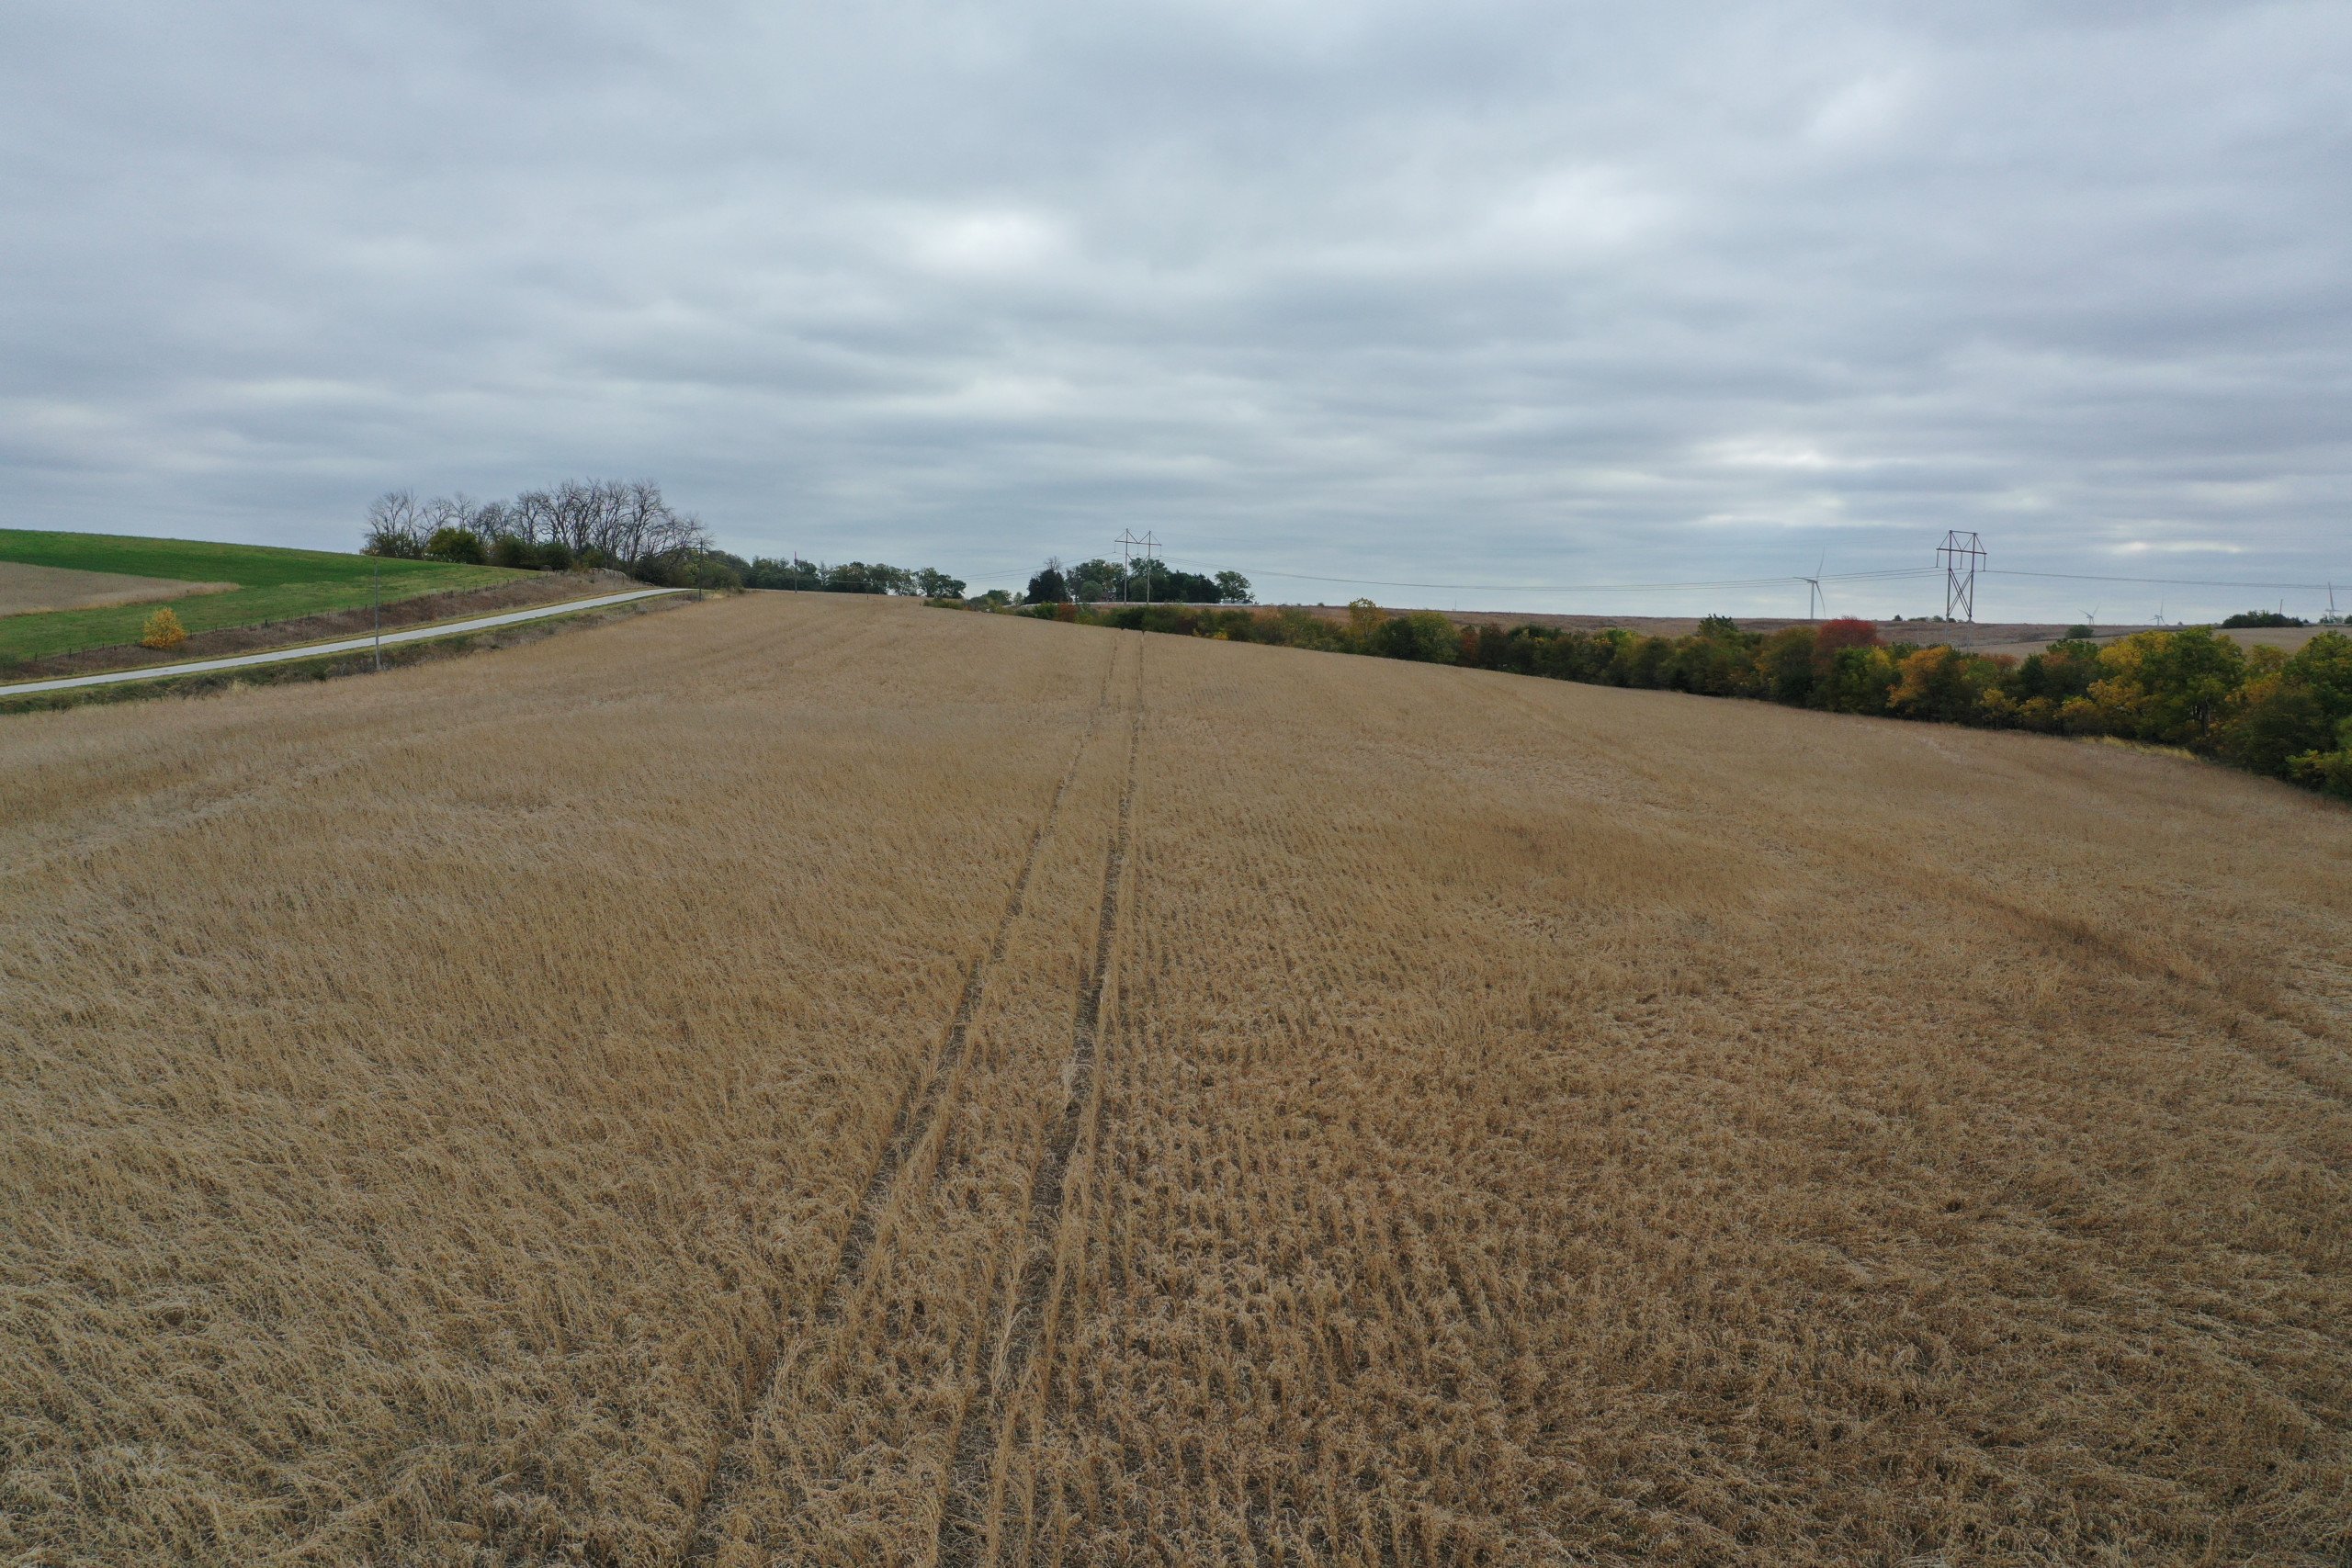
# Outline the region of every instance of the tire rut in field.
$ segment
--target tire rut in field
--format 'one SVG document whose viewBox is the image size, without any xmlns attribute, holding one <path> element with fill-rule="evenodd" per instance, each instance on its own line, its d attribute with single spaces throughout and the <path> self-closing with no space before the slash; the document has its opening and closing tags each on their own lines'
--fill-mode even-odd
<svg viewBox="0 0 2352 1568">
<path fill-rule="evenodd" d="M 978 1340 L 982 1356 L 993 1342 L 996 1353 L 982 1367 L 983 1384 L 959 1427 L 933 1562 L 944 1568 L 965 1568 L 993 1560 L 1000 1442 L 1009 1403 L 1017 1394 L 1038 1347 L 1047 1294 L 1053 1283 L 1055 1250 L 1069 1162 L 1094 1097 L 1101 1009 L 1119 915 L 1121 888 L 1127 861 L 1144 714 L 1141 642 L 1137 645 L 1135 699 L 1126 766 L 1114 835 L 1105 855 L 1102 898 L 1091 965 L 1081 976 L 1061 1111 L 1054 1120 L 1033 1179 L 1023 1261 L 993 1328 Z"/>
<path fill-rule="evenodd" d="M 1041 855 L 1099 727 L 1118 659 L 1115 643 L 1101 691 L 1071 758 L 1033 835 L 988 949 L 973 963 L 940 1048 L 918 1084 L 899 1106 L 883 1156 L 865 1190 L 831 1278 L 808 1323 L 813 1331 L 839 1324 L 846 1300 L 864 1276 L 883 1214 L 905 1161 L 940 1117 L 989 971 L 1001 962 Z M 760 1411 L 770 1405 L 796 1359 L 777 1353 L 747 1379 L 761 1391 L 747 1400 L 710 1472 L 683 1558 L 688 1565 L 715 1562 L 721 1543 L 718 1529 L 747 1475 L 749 1449 Z"/>
</svg>

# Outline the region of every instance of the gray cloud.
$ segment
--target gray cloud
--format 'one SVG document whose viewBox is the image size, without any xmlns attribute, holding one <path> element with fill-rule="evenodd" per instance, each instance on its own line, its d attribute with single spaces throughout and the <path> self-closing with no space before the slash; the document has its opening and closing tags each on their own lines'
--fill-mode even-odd
<svg viewBox="0 0 2352 1568">
<path fill-rule="evenodd" d="M 1475 583 L 1641 581 L 1925 565 L 1946 526 L 1983 529 L 2000 566 L 2314 583 L 2345 570 L 2352 354 L 2352 125 L 2343 110 L 2352 18 L 2337 6 L 1685 6 L 1669 14 L 1552 4 L 873 5 L 295 7 L 18 5 L 0 79 L 0 518 L 10 524 L 348 544 L 367 498 L 391 484 L 500 493 L 568 472 L 656 475 L 737 549 L 935 561 L 982 581 L 1015 582 L 1043 554 L 1093 554 L 1123 527 L 1156 528 L 1182 559 L 1256 571 L 1266 590 L 1336 599 L 1353 591 L 1270 573 Z M 2094 587 L 2111 616 L 2242 608 L 2246 592 Z M 2000 613 L 2074 613 L 2083 590 L 2005 578 L 1984 596 Z M 1849 591 L 1844 608 L 1939 609 L 1925 584 Z M 1717 592 L 1639 607 L 1778 609 L 1799 595 Z M 1560 595 L 1397 592 L 1383 598 L 1586 607 Z"/>
</svg>

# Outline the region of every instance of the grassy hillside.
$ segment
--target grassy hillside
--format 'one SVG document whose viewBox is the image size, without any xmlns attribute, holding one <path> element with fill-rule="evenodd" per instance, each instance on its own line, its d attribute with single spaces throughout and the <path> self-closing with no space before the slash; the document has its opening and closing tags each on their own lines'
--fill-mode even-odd
<svg viewBox="0 0 2352 1568">
<path fill-rule="evenodd" d="M 236 582 L 236 591 L 95 609 L 59 611 L 0 617 L 0 659 L 31 659 L 88 648 L 135 642 L 145 619 L 162 604 L 169 604 L 189 632 L 288 619 L 370 603 L 372 572 L 380 563 L 385 601 L 485 584 L 523 575 L 498 569 L 419 561 L 384 560 L 356 555 L 215 543 L 97 535 L 0 529 L 0 561 L 206 583 Z"/>
<path fill-rule="evenodd" d="M 2118 748 L 812 595 L 772 594 L 370 680 L 0 720 L 0 1436 L 11 1465 L 0 1552 L 11 1561 L 1612 1564 L 2337 1562 L 2351 1538 L 2352 811 L 2249 774 Z"/>
</svg>

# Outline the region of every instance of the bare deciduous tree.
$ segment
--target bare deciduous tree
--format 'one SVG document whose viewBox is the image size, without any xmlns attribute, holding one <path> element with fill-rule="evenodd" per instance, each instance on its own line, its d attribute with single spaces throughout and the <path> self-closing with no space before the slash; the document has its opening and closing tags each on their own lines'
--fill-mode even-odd
<svg viewBox="0 0 2352 1568">
<path fill-rule="evenodd" d="M 561 544 L 575 557 L 598 556 L 610 564 L 633 572 L 657 562 L 692 560 L 713 548 L 710 534 L 698 518 L 671 507 L 652 479 L 626 481 L 566 479 L 549 490 L 526 491 L 511 502 L 479 502 L 461 492 L 420 502 L 410 491 L 387 491 L 368 510 L 366 549 L 373 554 L 423 556 L 427 541 L 443 529 L 461 529 L 491 546 L 502 538 L 514 538 L 530 547 Z"/>
<path fill-rule="evenodd" d="M 430 530 L 424 526 L 413 492 L 405 489 L 383 492 L 370 505 L 367 513 L 365 552 L 381 556 L 405 558 L 421 557 Z"/>
</svg>

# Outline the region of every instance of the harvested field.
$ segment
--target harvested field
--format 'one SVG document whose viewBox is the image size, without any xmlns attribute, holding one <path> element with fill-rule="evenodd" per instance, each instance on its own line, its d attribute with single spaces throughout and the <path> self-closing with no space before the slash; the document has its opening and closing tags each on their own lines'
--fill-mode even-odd
<svg viewBox="0 0 2352 1568">
<path fill-rule="evenodd" d="M 2248 627 L 2219 628 L 2221 635 L 2227 637 L 2247 649 L 2257 647 L 2273 647 L 2290 653 L 2330 628 L 2320 625 L 2288 627 Z"/>
<path fill-rule="evenodd" d="M 234 582 L 194 582 L 119 573 L 45 567 L 0 559 L 0 616 L 51 611 L 90 609 L 177 598 L 192 594 L 235 591 Z"/>
<path fill-rule="evenodd" d="M 29 1562 L 936 1563 L 2340 1563 L 2352 1537 L 2352 813 L 2277 784 L 2130 750 L 816 595 L 750 595 L 380 678 L 0 719 L 0 1438 L 10 1460 L 0 1555 Z"/>
<path fill-rule="evenodd" d="M 2257 647 L 2273 647 L 2290 654 L 2329 627 L 2316 625 L 2293 627 L 2212 627 L 2216 635 L 2229 638 L 2248 650 Z M 1972 645 L 1977 651 L 2021 658 L 2045 650 L 2056 636 L 2037 636 Z M 2112 630 L 2101 627 L 2095 640 L 2105 643 L 2144 628 L 2133 627 Z"/>
</svg>

